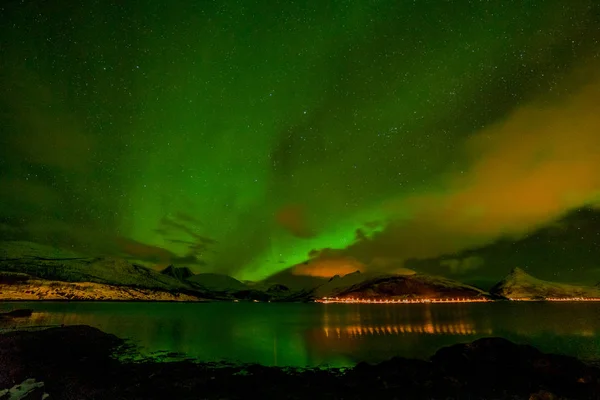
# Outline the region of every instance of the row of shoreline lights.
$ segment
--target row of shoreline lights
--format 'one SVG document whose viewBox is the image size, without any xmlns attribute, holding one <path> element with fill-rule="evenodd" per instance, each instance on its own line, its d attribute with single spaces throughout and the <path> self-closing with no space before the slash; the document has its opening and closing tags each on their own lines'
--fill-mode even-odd
<svg viewBox="0 0 600 400">
<path fill-rule="evenodd" d="M 402 304 L 425 303 L 461 303 L 484 302 L 490 302 L 491 300 L 484 298 L 476 298 L 472 299 L 466 298 L 432 299 L 371 299 L 349 298 L 340 298 L 334 297 L 332 298 L 327 297 L 320 299 L 314 301 L 324 303 L 345 303 L 368 304 Z"/>
<path fill-rule="evenodd" d="M 369 299 L 351 298 L 326 297 L 314 301 L 321 303 L 340 303 L 363 304 L 412 304 L 435 303 L 472 303 L 493 302 L 494 300 L 483 298 L 457 298 L 435 299 Z M 580 301 L 596 302 L 600 301 L 600 298 L 590 298 L 579 297 L 575 298 L 555 298 L 533 299 L 508 299 L 511 301 L 544 301 L 557 302 Z"/>
</svg>

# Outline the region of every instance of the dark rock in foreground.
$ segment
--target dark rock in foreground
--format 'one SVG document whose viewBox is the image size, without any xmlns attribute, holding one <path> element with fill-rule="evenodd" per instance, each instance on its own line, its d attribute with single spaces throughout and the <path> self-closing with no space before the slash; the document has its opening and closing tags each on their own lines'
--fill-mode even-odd
<svg viewBox="0 0 600 400">
<path fill-rule="evenodd" d="M 72 326 L 38 331 L 19 331 L 0 335 L 0 389 L 9 388 L 28 379 L 44 382 L 44 391 L 53 399 L 233 399 L 257 398 L 270 399 L 384 399 L 402 398 L 429 399 L 514 399 L 547 398 L 591 399 L 600 398 L 600 370 L 570 357 L 544 354 L 529 346 L 515 344 L 501 338 L 486 338 L 467 344 L 459 344 L 439 350 L 429 361 L 394 358 L 377 365 L 362 363 L 347 371 L 310 369 L 293 371 L 257 365 L 215 367 L 210 364 L 198 364 L 186 361 L 160 363 L 148 360 L 136 363 L 115 360 L 111 355 L 125 351 L 124 340 L 87 326 Z"/>
</svg>

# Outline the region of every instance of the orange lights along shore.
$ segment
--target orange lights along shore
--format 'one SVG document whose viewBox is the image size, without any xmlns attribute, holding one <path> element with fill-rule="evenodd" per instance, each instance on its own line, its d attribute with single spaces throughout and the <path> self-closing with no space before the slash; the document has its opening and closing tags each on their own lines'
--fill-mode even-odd
<svg viewBox="0 0 600 400">
<path fill-rule="evenodd" d="M 435 299 L 371 299 L 349 298 L 330 298 L 326 297 L 321 299 L 315 300 L 315 302 L 324 303 L 335 303 L 358 304 L 413 304 L 436 303 L 473 303 L 494 302 L 495 300 L 484 298 L 457 298 Z M 578 302 L 582 301 L 593 302 L 600 302 L 600 298 L 547 298 L 543 299 L 507 299 L 510 301 L 536 301 L 559 302 Z"/>
<path fill-rule="evenodd" d="M 513 301 L 539 301 L 562 302 L 583 302 L 581 301 L 590 302 L 600 302 L 600 298 L 591 298 L 579 297 L 576 297 L 572 298 L 554 298 L 534 299 L 530 299 L 526 298 L 516 299 L 511 298 L 508 300 Z"/>
<path fill-rule="evenodd" d="M 324 298 L 316 300 L 316 302 L 325 303 L 341 303 L 364 304 L 406 304 L 429 303 L 462 303 L 489 302 L 493 300 L 482 298 L 465 298 L 463 299 L 459 298 L 437 299 L 371 299 L 349 298 Z"/>
</svg>

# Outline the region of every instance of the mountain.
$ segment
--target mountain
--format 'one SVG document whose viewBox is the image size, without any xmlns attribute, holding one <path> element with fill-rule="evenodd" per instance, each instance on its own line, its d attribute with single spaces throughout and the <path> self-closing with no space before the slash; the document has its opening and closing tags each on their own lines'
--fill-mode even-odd
<svg viewBox="0 0 600 400">
<path fill-rule="evenodd" d="M 227 275 L 213 273 L 193 274 L 188 268 L 171 265 L 159 272 L 123 259 L 111 257 L 91 257 L 51 246 L 31 242 L 17 241 L 0 241 L 0 300 L 150 300 L 173 301 L 196 301 L 204 299 L 220 300 L 305 301 L 310 298 L 308 291 L 292 291 L 287 286 L 270 282 L 262 282 L 257 285 L 247 285 Z"/>
<path fill-rule="evenodd" d="M 279 272 L 269 277 L 263 281 L 272 284 L 280 284 L 284 285 L 293 291 L 308 291 L 326 283 L 330 278 L 326 278 L 304 275 L 297 275 L 292 272 L 292 269 L 289 268 Z"/>
<path fill-rule="evenodd" d="M 34 301 L 41 300 L 45 301 L 60 300 L 83 301 L 99 301 L 108 300 L 131 301 L 135 300 L 144 301 L 180 301 L 195 302 L 208 300 L 206 294 L 198 291 L 181 289 L 177 290 L 170 290 L 129 285 L 119 285 L 90 282 L 70 282 L 37 278 L 26 274 L 0 271 L 0 301 Z"/>
<path fill-rule="evenodd" d="M 233 277 L 227 275 L 214 273 L 200 273 L 192 276 L 186 279 L 186 281 L 202 287 L 208 290 L 218 292 L 231 292 L 247 290 L 248 286 Z"/>
<path fill-rule="evenodd" d="M 331 297 L 336 297 L 340 293 L 352 286 L 357 284 L 363 282 L 367 277 L 359 271 L 354 272 L 340 277 L 340 275 L 336 275 L 327 282 L 321 285 L 314 289 L 314 294 L 316 298 Z"/>
<path fill-rule="evenodd" d="M 292 301 L 309 301 L 323 297 L 410 298 L 482 297 L 488 294 L 478 289 L 448 279 L 419 274 L 409 275 L 383 275 L 363 274 L 358 271 L 341 277 L 335 276 L 327 281 L 323 279 L 315 280 L 316 285 L 310 288 L 294 287 L 272 280 L 255 283 L 244 283 L 228 275 L 213 273 L 192 274 L 189 269 L 170 266 L 159 272 L 123 259 L 108 257 L 89 257 L 49 246 L 28 242 L 0 242 L 0 274 L 6 275 L 0 282 L 11 295 L 11 299 L 16 299 L 23 290 L 35 290 L 32 299 L 129 299 L 185 299 L 173 297 L 183 295 L 206 299 L 225 300 Z M 44 285 L 44 290 L 35 289 L 36 285 Z M 140 295 L 135 293 L 142 289 L 148 292 Z M 289 276 L 291 282 L 299 282 L 293 277 Z M 22 280 L 18 274 L 26 274 Z"/>
<path fill-rule="evenodd" d="M 246 281 L 242 282 L 228 275 L 212 273 L 204 273 L 191 276 L 186 281 L 196 286 L 214 293 L 218 299 L 225 300 L 267 301 L 282 302 L 286 302 L 309 301 L 313 299 L 311 292 L 302 290 L 292 290 L 283 284 L 279 284 L 267 281 L 255 282 Z"/>
<path fill-rule="evenodd" d="M 189 268 L 185 267 L 175 267 L 172 265 L 170 265 L 163 270 L 159 272 L 164 275 L 169 276 L 178 280 L 179 281 L 184 281 L 194 275 Z"/>
<path fill-rule="evenodd" d="M 561 298 L 594 297 L 600 297 L 600 288 L 594 287 L 577 286 L 569 284 L 546 281 L 538 279 L 530 275 L 520 268 L 514 268 L 508 275 L 491 289 L 492 294 L 505 297 L 511 299 L 528 299 Z"/>
<path fill-rule="evenodd" d="M 446 278 L 421 274 L 413 274 L 409 275 L 385 275 L 368 278 L 362 281 L 344 288 L 337 287 L 334 291 L 338 293 L 334 297 L 347 298 L 376 299 L 397 299 L 401 298 L 414 299 L 426 298 L 431 299 L 458 298 L 484 298 L 489 297 L 489 294 L 475 287 L 463 284 Z M 358 275 L 352 275 L 348 280 L 358 279 Z"/>
<path fill-rule="evenodd" d="M 36 278 L 48 280 L 68 282 L 91 282 L 103 284 L 127 286 L 166 290 L 191 289 L 190 285 L 141 265 L 135 264 L 123 259 L 108 257 L 88 257 L 63 250 L 54 247 L 31 242 L 4 241 L 0 243 L 0 271 L 23 273 Z"/>
<path fill-rule="evenodd" d="M 399 273 L 391 275 L 388 274 L 384 275 L 376 273 L 362 273 L 358 271 L 342 276 L 336 275 L 330 279 L 327 283 L 321 285 L 314 290 L 315 295 L 317 298 L 330 297 L 335 297 L 340 293 L 348 289 L 354 285 L 370 280 L 383 277 L 400 276 L 408 276 L 416 274 L 414 271 L 406 269 L 403 273 Z"/>
</svg>

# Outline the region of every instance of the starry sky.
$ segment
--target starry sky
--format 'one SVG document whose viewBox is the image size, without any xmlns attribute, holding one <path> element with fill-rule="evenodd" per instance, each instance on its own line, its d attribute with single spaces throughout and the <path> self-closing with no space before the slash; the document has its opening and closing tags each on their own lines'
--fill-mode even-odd
<svg viewBox="0 0 600 400">
<path fill-rule="evenodd" d="M 94 254 L 118 255 L 146 262 L 154 266 L 187 265 L 197 272 L 219 272 L 254 281 L 291 268 L 292 273 L 325 276 L 358 270 L 393 272 L 423 260 L 435 260 L 438 274 L 480 274 L 517 266 L 489 262 L 481 255 L 467 261 L 446 257 L 508 240 L 519 241 L 581 209 L 595 215 L 600 206 L 600 4 L 594 0 L 468 1 L 180 1 L 41 1 L 11 0 L 0 5 L 0 238 L 50 243 Z M 590 246 L 597 246 L 598 231 L 588 229 Z M 544 272 L 565 267 L 546 263 Z"/>
</svg>

